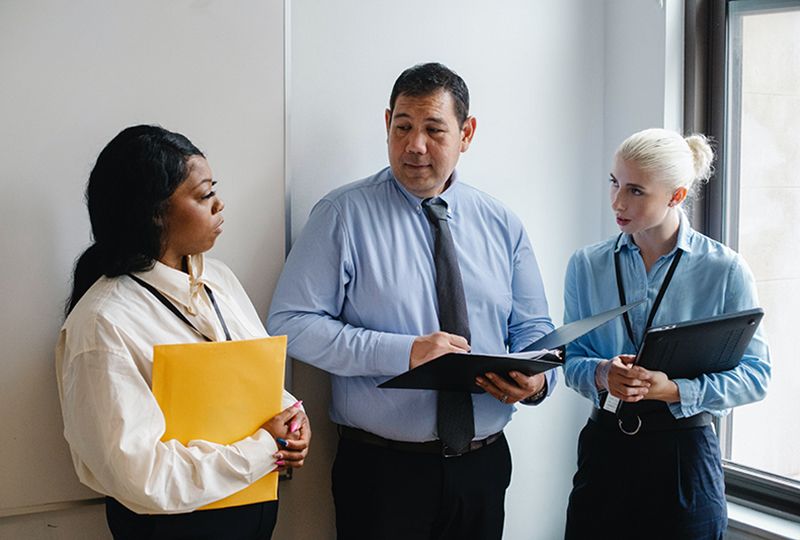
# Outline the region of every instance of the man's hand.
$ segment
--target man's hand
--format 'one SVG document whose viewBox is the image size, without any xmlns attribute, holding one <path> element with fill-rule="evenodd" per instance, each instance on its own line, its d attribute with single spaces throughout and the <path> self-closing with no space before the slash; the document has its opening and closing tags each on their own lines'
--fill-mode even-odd
<svg viewBox="0 0 800 540">
<path fill-rule="evenodd" d="M 428 335 L 416 337 L 412 345 L 409 364 L 411 370 L 414 368 L 438 357 L 448 353 L 462 353 L 469 352 L 470 348 L 469 344 L 465 338 L 460 336 L 439 331 Z"/>
<path fill-rule="evenodd" d="M 516 371 L 512 371 L 508 374 L 513 378 L 514 382 L 509 382 L 503 378 L 493 373 L 486 373 L 484 377 L 476 377 L 476 383 L 490 394 L 501 402 L 511 404 L 528 398 L 536 394 L 541 391 L 546 383 L 544 374 L 540 373 L 532 376 L 528 376 Z"/>
</svg>

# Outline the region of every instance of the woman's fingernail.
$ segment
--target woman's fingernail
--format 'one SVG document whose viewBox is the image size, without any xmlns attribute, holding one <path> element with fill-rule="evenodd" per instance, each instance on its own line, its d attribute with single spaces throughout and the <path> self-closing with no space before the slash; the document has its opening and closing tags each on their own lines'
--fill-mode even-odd
<svg viewBox="0 0 800 540">
<path fill-rule="evenodd" d="M 287 441 L 286 440 L 281 438 L 277 438 L 276 441 L 279 444 L 284 447 L 288 446 L 287 445 Z"/>
<path fill-rule="evenodd" d="M 295 421 L 290 422 L 289 431 L 290 433 L 294 433 L 296 430 L 297 432 L 298 425 L 299 424 Z"/>
<path fill-rule="evenodd" d="M 300 408 L 303 402 L 302 400 L 298 400 L 293 406 L 293 407 L 298 408 Z"/>
<path fill-rule="evenodd" d="M 278 452 L 278 453 L 273 454 L 273 458 L 277 460 L 282 459 L 282 454 Z"/>
<path fill-rule="evenodd" d="M 276 465 L 281 466 L 282 466 L 286 463 L 282 460 L 278 461 L 276 461 Z"/>
</svg>

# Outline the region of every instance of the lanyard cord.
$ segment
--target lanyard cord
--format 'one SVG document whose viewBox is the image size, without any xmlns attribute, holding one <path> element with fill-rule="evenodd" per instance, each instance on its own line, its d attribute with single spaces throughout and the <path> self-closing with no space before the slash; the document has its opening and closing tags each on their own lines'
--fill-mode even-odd
<svg viewBox="0 0 800 540">
<path fill-rule="evenodd" d="M 168 309 L 206 341 L 213 342 L 213 340 L 198 330 L 178 309 L 175 305 L 166 298 L 163 294 L 150 284 L 131 274 L 126 274 L 130 277 L 154 296 Z M 222 326 L 227 341 L 231 341 L 232 339 L 227 326 L 224 320 L 218 305 L 210 288 L 204 284 L 204 288 L 212 304 Z"/>
<path fill-rule="evenodd" d="M 666 274 L 650 312 L 647 321 L 645 328 L 645 332 L 650 328 L 665 293 L 672 279 L 674 273 L 683 253 L 684 250 L 678 249 Z M 614 258 L 616 278 L 619 297 L 622 306 L 626 305 L 626 301 L 619 259 L 619 243 L 623 236 L 622 232 L 619 236 L 615 245 Z M 634 336 L 628 312 L 624 312 L 623 316 L 627 333 L 630 340 L 634 348 L 638 348 Z"/>
</svg>

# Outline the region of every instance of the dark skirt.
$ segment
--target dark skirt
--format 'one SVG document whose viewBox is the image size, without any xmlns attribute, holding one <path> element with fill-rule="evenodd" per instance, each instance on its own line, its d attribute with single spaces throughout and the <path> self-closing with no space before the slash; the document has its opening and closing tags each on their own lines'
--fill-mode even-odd
<svg viewBox="0 0 800 540">
<path fill-rule="evenodd" d="M 724 492 L 724 482 L 718 440 L 711 426 L 642 433 L 631 436 L 589 420 L 580 435 L 578 447 L 578 470 L 573 479 L 573 487 L 569 500 L 565 538 L 569 540 L 605 538 L 625 539 L 632 538 L 698 540 L 722 539 L 727 525 L 727 508 Z"/>
<path fill-rule="evenodd" d="M 130 510 L 114 499 L 106 497 L 106 513 L 108 525 L 115 540 L 266 540 L 270 539 L 277 519 L 278 501 L 273 501 L 221 509 L 203 510 L 179 514 L 138 514 Z"/>
</svg>

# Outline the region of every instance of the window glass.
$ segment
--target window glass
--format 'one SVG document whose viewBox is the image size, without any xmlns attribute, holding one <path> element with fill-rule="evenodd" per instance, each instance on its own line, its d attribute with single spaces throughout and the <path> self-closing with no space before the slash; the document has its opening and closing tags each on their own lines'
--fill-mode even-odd
<svg viewBox="0 0 800 540">
<path fill-rule="evenodd" d="M 727 440 L 723 446 L 726 458 L 743 465 L 795 480 L 800 480 L 800 318 L 800 9 L 738 10 L 732 1 L 729 23 L 729 86 L 727 116 L 727 206 L 726 219 L 727 241 L 741 253 L 754 273 L 761 305 L 766 313 L 764 321 L 771 352 L 773 375 L 767 398 L 762 402 L 735 409 L 727 423 Z M 756 4 L 742 2 L 743 7 Z"/>
</svg>

